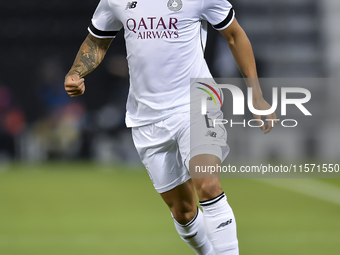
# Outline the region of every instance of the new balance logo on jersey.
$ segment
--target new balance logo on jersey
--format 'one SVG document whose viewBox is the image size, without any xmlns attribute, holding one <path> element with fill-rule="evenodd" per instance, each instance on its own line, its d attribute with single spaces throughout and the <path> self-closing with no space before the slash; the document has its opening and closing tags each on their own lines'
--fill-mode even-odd
<svg viewBox="0 0 340 255">
<path fill-rule="evenodd" d="M 220 224 L 217 228 L 218 229 L 226 226 L 232 223 L 232 219 L 229 220 Z"/>
<path fill-rule="evenodd" d="M 136 8 L 137 2 L 138 1 L 134 1 L 132 2 L 128 2 L 125 10 Z"/>
</svg>

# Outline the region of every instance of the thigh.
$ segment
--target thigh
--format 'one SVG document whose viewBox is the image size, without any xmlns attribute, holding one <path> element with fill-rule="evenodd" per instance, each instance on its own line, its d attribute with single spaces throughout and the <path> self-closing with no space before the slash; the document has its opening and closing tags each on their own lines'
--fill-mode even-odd
<svg viewBox="0 0 340 255">
<path fill-rule="evenodd" d="M 198 155 L 205 154 L 217 156 L 222 163 L 229 153 L 229 147 L 226 142 L 227 138 L 227 133 L 225 127 L 221 124 L 215 126 L 208 126 L 206 120 L 207 116 L 193 111 L 193 112 L 187 114 L 186 120 L 187 119 L 191 120 L 183 124 L 182 129 L 178 136 L 178 145 L 183 159 L 183 163 L 189 171 L 189 163 L 192 158 Z M 223 114 L 219 108 L 210 110 L 211 115 L 214 114 L 215 118 L 223 118 Z M 196 178 L 195 176 L 191 175 L 191 177 Z"/>
</svg>

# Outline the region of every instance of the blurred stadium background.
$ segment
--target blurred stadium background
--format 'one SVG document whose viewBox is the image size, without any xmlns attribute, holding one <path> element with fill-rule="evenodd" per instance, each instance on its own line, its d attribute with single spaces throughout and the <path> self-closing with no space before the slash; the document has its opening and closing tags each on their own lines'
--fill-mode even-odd
<svg viewBox="0 0 340 255">
<path fill-rule="evenodd" d="M 193 254 L 176 233 L 168 210 L 154 190 L 133 147 L 130 131 L 124 124 L 125 105 L 128 88 L 128 73 L 122 30 L 117 36 L 100 68 L 86 78 L 86 94 L 80 98 L 70 99 L 63 90 L 64 77 L 72 63 L 76 53 L 87 34 L 87 27 L 99 0 L 48 1 L 36 0 L 0 1 L 0 52 L 1 56 L 0 83 L 0 255 L 38 254 Z M 291 179 L 285 180 L 263 179 L 222 179 L 223 184 L 237 218 L 241 253 L 246 254 L 340 254 L 340 179 Z M 275 78 L 339 78 L 340 62 L 340 2 L 336 0 L 317 1 L 313 0 L 232 0 L 239 22 L 248 35 L 253 45 L 260 77 Z M 297 129 L 284 132 L 272 132 L 265 139 L 253 130 L 229 129 L 228 142 L 232 150 L 228 160 L 238 163 L 268 161 L 286 164 L 294 162 L 339 163 L 340 151 L 338 130 L 340 125 L 340 87 L 333 84 L 312 87 L 313 121 L 302 122 Z M 217 32 L 209 28 L 206 58 L 214 77 L 239 77 L 238 70 L 225 41 Z M 271 87 L 263 87 L 265 95 L 270 95 Z"/>
</svg>

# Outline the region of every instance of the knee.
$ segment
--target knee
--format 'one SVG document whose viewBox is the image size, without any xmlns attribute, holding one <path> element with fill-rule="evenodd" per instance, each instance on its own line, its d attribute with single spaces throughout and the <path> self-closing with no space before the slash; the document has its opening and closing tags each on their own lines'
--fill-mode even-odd
<svg viewBox="0 0 340 255">
<path fill-rule="evenodd" d="M 205 201 L 216 197 L 222 193 L 223 191 L 220 183 L 218 178 L 214 178 L 210 179 L 203 179 L 199 186 L 196 186 L 197 193 L 200 201 Z"/>
<path fill-rule="evenodd" d="M 191 221 L 195 216 L 197 212 L 197 208 L 196 204 L 195 206 L 188 203 L 180 203 L 176 205 L 175 205 L 171 208 L 171 212 L 174 219 L 179 223 L 183 225 L 184 225 Z"/>
</svg>

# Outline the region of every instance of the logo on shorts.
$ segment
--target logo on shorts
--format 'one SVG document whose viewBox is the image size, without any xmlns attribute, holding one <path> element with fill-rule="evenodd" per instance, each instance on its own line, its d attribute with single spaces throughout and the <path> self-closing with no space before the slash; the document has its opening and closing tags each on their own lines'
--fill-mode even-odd
<svg viewBox="0 0 340 255">
<path fill-rule="evenodd" d="M 210 91 L 212 91 L 215 95 L 219 101 L 222 107 L 222 101 L 219 95 L 215 89 L 211 86 L 207 84 L 200 82 L 196 82 L 198 83 L 202 85 L 203 85 L 209 89 L 209 90 L 199 87 L 196 87 L 199 89 L 204 91 L 210 96 L 209 100 L 213 100 L 216 106 L 217 106 L 217 103 L 213 95 Z"/>
<path fill-rule="evenodd" d="M 167 4 L 169 10 L 172 11 L 177 12 L 177 11 L 181 10 L 181 9 L 183 5 L 181 0 L 169 0 Z"/>
<path fill-rule="evenodd" d="M 207 134 L 204 136 L 210 136 L 216 138 L 217 135 L 216 132 L 215 132 L 208 130 Z"/>
<path fill-rule="evenodd" d="M 232 223 L 232 219 L 229 220 L 220 224 L 217 228 L 218 229 L 226 226 Z"/>
</svg>

